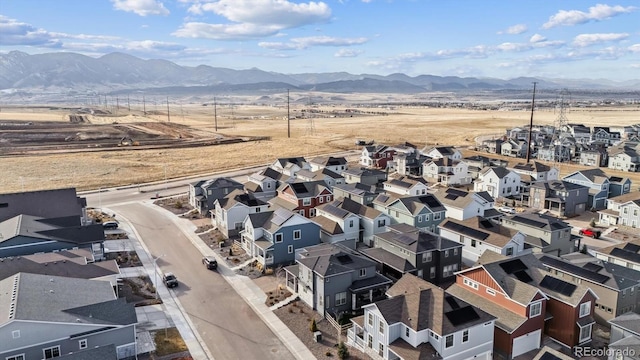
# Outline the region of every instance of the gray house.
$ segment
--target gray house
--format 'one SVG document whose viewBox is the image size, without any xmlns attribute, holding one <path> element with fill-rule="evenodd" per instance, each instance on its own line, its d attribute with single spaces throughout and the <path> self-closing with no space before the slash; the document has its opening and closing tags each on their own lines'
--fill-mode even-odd
<svg viewBox="0 0 640 360">
<path fill-rule="evenodd" d="M 380 194 L 373 202 L 374 208 L 389 215 L 392 220 L 392 224 L 403 223 L 428 231 L 436 233 L 440 230 L 436 227 L 444 220 L 446 209 L 438 199 L 432 194 L 397 198 L 390 195 Z"/>
<path fill-rule="evenodd" d="M 640 352 L 640 314 L 634 313 L 626 313 L 608 321 L 611 325 L 611 331 L 610 342 L 608 348 L 610 354 L 607 360 L 635 360 Z"/>
<path fill-rule="evenodd" d="M 15 193 L 0 194 L 0 222 L 22 214 L 45 218 L 54 218 L 72 216 L 79 217 L 82 224 L 87 223 L 86 206 L 86 199 L 82 197 L 78 197 L 75 188 L 62 188 L 64 189 L 45 190 Z"/>
<path fill-rule="evenodd" d="M 520 232 L 525 235 L 525 242 L 531 246 L 534 253 L 548 253 L 558 256 L 576 251 L 575 241 L 580 238 L 571 235 L 571 226 L 567 223 L 555 217 L 541 214 L 522 214 L 515 215 L 502 218 L 502 225 Z"/>
<path fill-rule="evenodd" d="M 362 306 L 384 298 L 386 290 L 391 286 L 392 281 L 376 272 L 376 263 L 347 249 L 330 244 L 321 244 L 302 249 L 296 253 L 297 260 L 296 264 L 285 268 L 287 286 L 299 295 L 301 300 L 322 315 L 337 318 L 343 313 L 359 312 Z"/>
<path fill-rule="evenodd" d="M 99 347 L 114 345 L 118 359 L 134 358 L 136 354 L 136 334 L 135 327 L 137 320 L 134 305 L 126 303 L 125 299 L 116 297 L 111 283 L 106 281 L 90 280 L 24 273 L 20 273 L 0 281 L 0 325 L 0 358 L 16 360 L 21 359 L 48 359 Z"/>
<path fill-rule="evenodd" d="M 437 285 L 454 281 L 454 272 L 461 269 L 463 244 L 458 243 L 429 232 L 422 232 L 417 228 L 404 224 L 395 224 L 387 227 L 388 231 L 374 235 L 374 248 L 367 248 L 359 250 L 364 254 L 378 263 L 382 274 L 397 280 L 407 273 L 412 274 Z"/>
<path fill-rule="evenodd" d="M 375 169 L 363 168 L 351 168 L 346 170 L 341 173 L 344 178 L 346 183 L 349 184 L 360 183 L 366 185 L 376 185 L 383 182 L 387 180 L 387 173 L 383 171 Z"/>
<path fill-rule="evenodd" d="M 599 168 L 594 168 L 575 172 L 574 172 L 562 178 L 562 180 L 576 184 L 585 186 L 589 188 L 588 209 L 595 209 L 597 210 L 606 208 L 606 200 L 609 196 L 609 190 L 610 182 L 608 176 Z"/>
<path fill-rule="evenodd" d="M 101 260 L 104 255 L 104 244 L 105 234 L 101 224 L 81 225 L 79 217 L 73 216 L 58 218 L 44 218 L 28 215 L 19 215 L 0 223 L 0 257 L 18 256 L 44 252 L 49 252 L 74 249 L 75 248 L 85 248 L 92 252 L 94 260 Z"/>
<path fill-rule="evenodd" d="M 244 185 L 230 178 L 217 178 L 209 180 L 203 180 L 189 184 L 189 204 L 195 208 L 200 214 L 206 214 L 211 210 L 213 210 L 215 201 L 223 198 L 234 190 L 238 189 L 242 190 L 244 189 Z"/>
<path fill-rule="evenodd" d="M 374 199 L 379 193 L 375 185 L 366 185 L 359 183 L 353 183 L 351 184 L 335 185 L 332 190 L 334 195 L 334 199 L 344 198 L 348 198 L 363 205 L 368 206 L 372 204 Z"/>
<path fill-rule="evenodd" d="M 581 214 L 586 211 L 589 189 L 585 186 L 580 185 L 564 181 L 552 180 L 551 181 L 537 182 L 532 185 L 529 190 L 529 196 L 528 207 L 538 210 L 546 210 L 555 215 L 561 217 L 569 217 Z"/>
<path fill-rule="evenodd" d="M 579 164 L 581 165 L 593 167 L 593 166 L 598 167 L 606 167 L 608 163 L 608 154 L 605 148 L 597 148 L 585 150 L 580 153 Z"/>
</svg>

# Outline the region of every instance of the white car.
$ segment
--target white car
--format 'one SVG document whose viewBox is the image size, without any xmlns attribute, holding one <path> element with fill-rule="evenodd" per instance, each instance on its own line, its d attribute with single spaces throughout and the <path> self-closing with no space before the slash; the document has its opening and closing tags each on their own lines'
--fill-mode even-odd
<svg viewBox="0 0 640 360">
<path fill-rule="evenodd" d="M 509 214 L 515 214 L 516 212 L 516 210 L 514 208 L 506 206 L 502 206 L 498 208 L 498 210 L 504 213 Z"/>
</svg>

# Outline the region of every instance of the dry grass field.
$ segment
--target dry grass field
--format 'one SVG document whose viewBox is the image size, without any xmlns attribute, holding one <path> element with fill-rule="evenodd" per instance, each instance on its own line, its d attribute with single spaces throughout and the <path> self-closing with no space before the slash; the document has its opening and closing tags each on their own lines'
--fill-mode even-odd
<svg viewBox="0 0 640 360">
<path fill-rule="evenodd" d="M 71 186 L 82 190 L 160 180 L 166 175 L 171 178 L 271 162 L 277 157 L 306 156 L 348 149 L 356 149 L 355 140 L 362 139 L 391 144 L 407 141 L 420 146 L 439 144 L 446 144 L 466 147 L 474 144 L 475 137 L 482 135 L 503 135 L 506 128 L 528 124 L 530 116 L 529 111 L 490 111 L 417 107 L 373 108 L 360 110 L 382 112 L 387 115 L 356 114 L 342 117 L 316 117 L 312 120 L 301 118 L 304 107 L 297 105 L 291 108 L 291 138 L 287 137 L 286 107 L 242 105 L 231 108 L 217 108 L 218 133 L 231 136 L 270 136 L 272 140 L 255 142 L 203 147 L 155 150 L 136 150 L 132 148 L 109 152 L 101 151 L 67 154 L 43 154 L 0 157 L 0 192 L 45 189 Z M 590 126 L 607 126 L 640 123 L 640 108 L 606 108 L 572 109 L 566 114 L 569 121 Z M 214 126 L 213 108 L 200 105 L 184 105 L 171 116 L 171 122 L 189 126 L 209 135 L 216 133 Z M 68 122 L 69 110 L 41 108 L 4 108 L 0 114 L 0 121 L 53 121 Z M 157 112 L 144 116 L 139 111 L 126 114 L 121 111 L 119 116 L 88 116 L 92 124 L 150 122 L 167 122 L 166 113 Z M 558 115 L 552 111 L 535 111 L 534 123 L 539 124 L 552 124 Z M 340 106 L 315 108 L 318 111 L 334 111 Z M 572 167 L 563 165 L 563 172 Z"/>
</svg>

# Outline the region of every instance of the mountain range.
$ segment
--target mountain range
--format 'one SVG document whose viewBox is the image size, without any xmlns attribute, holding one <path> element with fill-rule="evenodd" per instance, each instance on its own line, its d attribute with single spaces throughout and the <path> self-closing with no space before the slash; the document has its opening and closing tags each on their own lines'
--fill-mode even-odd
<svg viewBox="0 0 640 360">
<path fill-rule="evenodd" d="M 156 93 L 181 93 L 186 94 L 235 92 L 239 93 L 262 94 L 292 90 L 337 93 L 389 93 L 412 94 L 437 91 L 456 92 L 500 91 L 511 90 L 530 90 L 534 81 L 538 83 L 538 87 L 555 90 L 568 87 L 590 91 L 631 91 L 640 88 L 640 79 L 621 82 L 614 82 L 606 80 L 564 80 L 522 77 L 507 80 L 492 78 L 422 75 L 414 77 L 401 73 L 387 75 L 363 74 L 356 75 L 345 72 L 288 74 L 264 71 L 256 68 L 240 70 L 202 65 L 194 67 L 182 66 L 166 60 L 146 60 L 122 53 L 112 53 L 96 58 L 69 52 L 48 53 L 31 55 L 23 52 L 13 51 L 0 54 L 0 92 L 27 92 L 31 93 L 63 91 L 108 93 L 113 94 L 140 91 Z"/>
</svg>

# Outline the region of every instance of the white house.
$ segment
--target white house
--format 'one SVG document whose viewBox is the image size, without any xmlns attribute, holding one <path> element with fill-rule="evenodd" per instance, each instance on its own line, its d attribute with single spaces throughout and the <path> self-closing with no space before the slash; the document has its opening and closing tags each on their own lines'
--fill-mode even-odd
<svg viewBox="0 0 640 360">
<path fill-rule="evenodd" d="M 347 160 L 343 157 L 330 157 L 318 157 L 314 158 L 309 161 L 310 170 L 315 172 L 322 169 L 327 169 L 339 174 L 348 169 Z"/>
<path fill-rule="evenodd" d="M 227 238 L 233 237 L 237 235 L 244 229 L 243 224 L 245 219 L 249 214 L 267 211 L 269 207 L 269 203 L 256 198 L 251 194 L 246 193 L 240 190 L 234 190 L 227 197 L 214 201 L 214 212 L 215 216 L 212 220 L 213 223 L 223 235 Z"/>
<path fill-rule="evenodd" d="M 360 236 L 360 240 L 369 246 L 373 246 L 372 241 L 375 234 L 381 233 L 387 231 L 387 226 L 391 224 L 391 217 L 385 213 L 371 207 L 359 203 L 349 198 L 344 198 L 339 200 L 333 201 L 335 205 L 360 217 L 360 227 L 361 231 Z"/>
<path fill-rule="evenodd" d="M 248 182 L 244 184 L 246 191 L 251 193 L 257 198 L 266 201 L 276 196 L 276 192 L 278 185 L 277 180 L 257 172 L 252 174 L 248 176 Z"/>
<path fill-rule="evenodd" d="M 356 244 L 360 237 L 360 217 L 340 207 L 340 202 L 334 201 L 316 207 L 316 216 L 312 220 L 321 226 L 320 238 L 322 242 L 335 244 L 339 242 L 355 250 Z"/>
<path fill-rule="evenodd" d="M 414 196 L 427 194 L 428 187 L 426 183 L 423 179 L 417 178 L 416 179 L 404 176 L 394 176 L 396 177 L 391 177 L 383 183 L 383 188 L 385 191 L 400 195 Z"/>
<path fill-rule="evenodd" d="M 467 163 L 463 161 L 453 160 L 448 157 L 443 157 L 441 158 L 435 158 L 429 161 L 425 161 L 423 164 L 423 177 L 428 180 L 439 183 L 446 186 L 453 185 L 462 185 L 471 184 L 472 178 L 469 172 Z"/>
<path fill-rule="evenodd" d="M 486 191 L 480 192 L 469 192 L 453 188 L 445 188 L 437 190 L 433 195 L 443 204 L 446 209 L 446 217 L 458 220 L 465 220 L 473 217 L 480 216 L 487 218 L 495 217 L 501 215 L 498 211 L 494 209 L 495 200 Z"/>
<path fill-rule="evenodd" d="M 435 146 L 437 147 L 432 147 L 428 149 L 423 149 L 423 154 L 429 157 L 434 159 L 439 158 L 448 158 L 452 160 L 462 160 L 462 153 L 457 149 L 453 147 L 449 146 Z"/>
<path fill-rule="evenodd" d="M 478 192 L 485 191 L 489 193 L 494 198 L 516 196 L 520 194 L 520 175 L 504 167 L 487 167 L 482 169 L 474 183 L 474 191 Z"/>
</svg>

